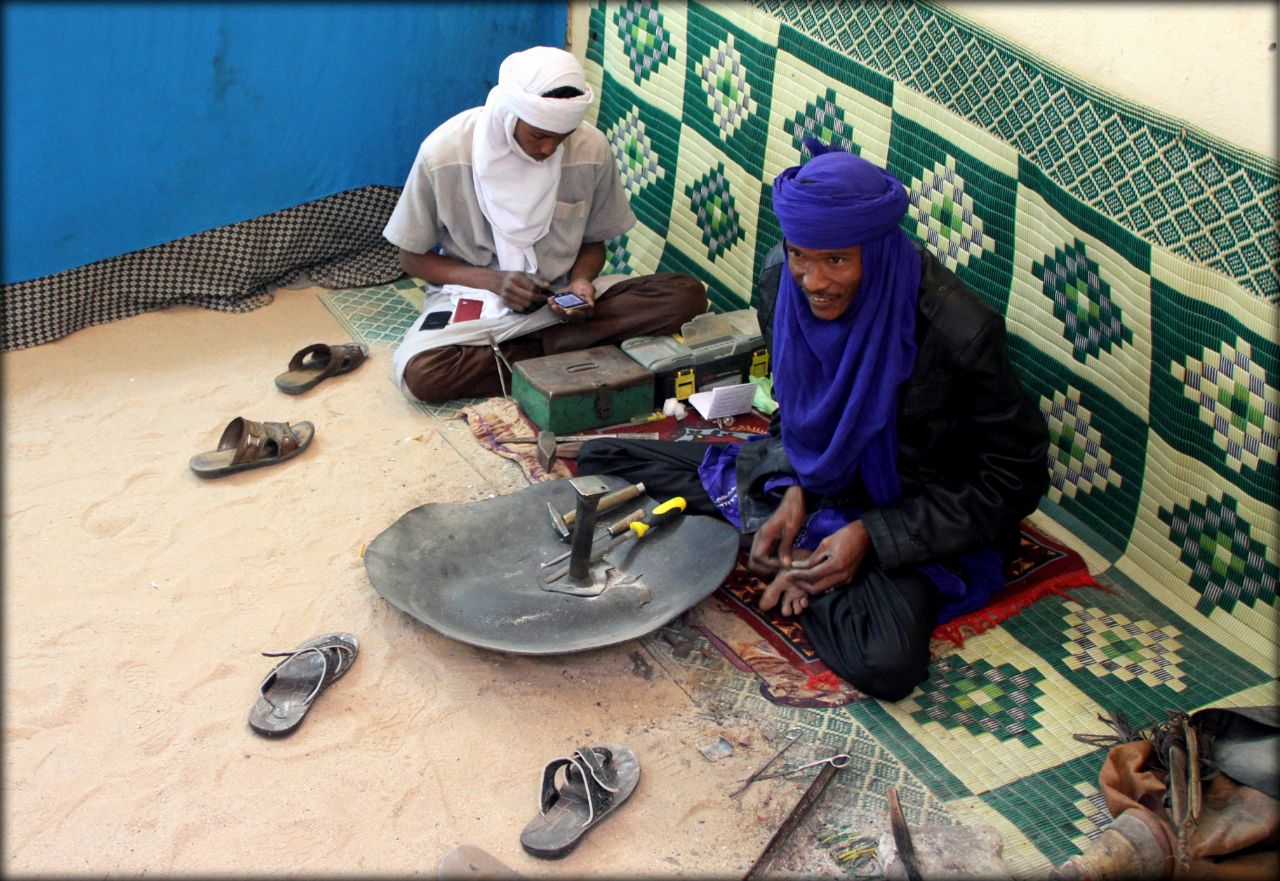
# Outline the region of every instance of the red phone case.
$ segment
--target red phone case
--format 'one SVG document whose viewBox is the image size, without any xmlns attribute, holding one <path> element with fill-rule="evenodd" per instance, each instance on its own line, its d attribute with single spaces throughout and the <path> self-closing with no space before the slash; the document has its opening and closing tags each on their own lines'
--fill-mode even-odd
<svg viewBox="0 0 1280 881">
<path fill-rule="evenodd" d="M 455 309 L 453 315 L 452 323 L 458 323 L 464 321 L 479 319 L 483 308 L 483 302 L 479 300 L 464 298 L 459 298 Z"/>
</svg>

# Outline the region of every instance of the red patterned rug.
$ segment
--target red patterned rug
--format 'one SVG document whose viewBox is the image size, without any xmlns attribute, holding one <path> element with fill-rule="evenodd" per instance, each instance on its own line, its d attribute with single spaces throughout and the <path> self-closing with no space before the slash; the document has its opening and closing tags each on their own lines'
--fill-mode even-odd
<svg viewBox="0 0 1280 881">
<path fill-rule="evenodd" d="M 701 631 L 732 663 L 761 677 L 761 693 L 772 702 L 786 705 L 812 707 L 840 706 L 867 697 L 837 677 L 816 655 L 797 619 L 759 611 L 756 603 L 766 584 L 745 568 L 745 551 L 737 566 L 719 589 L 691 612 L 690 623 Z M 1062 595 L 1071 588 L 1099 587 L 1079 554 L 1023 521 L 1020 553 L 1007 570 L 1008 585 L 985 607 L 941 625 L 932 633 L 935 658 L 962 644 L 966 638 L 989 629 L 1048 595 Z"/>
<path fill-rule="evenodd" d="M 689 624 L 698 628 L 732 664 L 761 678 L 761 694 L 774 703 L 806 707 L 835 707 L 867 697 L 837 677 L 816 655 L 797 620 L 759 611 L 755 603 L 766 585 L 744 568 L 745 551 L 732 573 L 715 593 L 687 612 Z M 1070 588 L 1099 587 L 1079 554 L 1024 522 L 1020 553 L 1007 570 L 1008 584 L 987 606 L 940 626 L 933 634 L 935 658 L 964 643 L 964 639 L 995 626 L 1047 595 L 1061 595 Z M 576 476 L 576 463 L 570 458 L 558 458 L 547 471 L 540 466 L 533 444 L 503 444 L 499 438 L 535 436 L 537 430 L 512 401 L 493 397 L 460 412 L 481 445 L 518 463 L 531 482 Z M 670 417 L 655 422 L 607 427 L 584 433 L 654 434 L 665 440 L 699 440 L 736 443 L 767 432 L 768 420 L 754 411 L 723 425 L 707 422 L 692 412 L 683 422 Z"/>
</svg>

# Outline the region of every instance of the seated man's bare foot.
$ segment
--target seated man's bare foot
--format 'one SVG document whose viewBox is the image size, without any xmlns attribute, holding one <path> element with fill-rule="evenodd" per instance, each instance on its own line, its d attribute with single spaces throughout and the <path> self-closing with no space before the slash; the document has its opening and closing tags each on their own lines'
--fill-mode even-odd
<svg viewBox="0 0 1280 881">
<path fill-rule="evenodd" d="M 784 571 L 776 576 L 769 584 L 760 598 L 758 605 L 762 611 L 768 611 L 781 602 L 780 613 L 786 616 L 796 615 L 803 611 L 808 605 L 809 598 L 808 593 L 789 578 L 788 574 Z"/>
</svg>

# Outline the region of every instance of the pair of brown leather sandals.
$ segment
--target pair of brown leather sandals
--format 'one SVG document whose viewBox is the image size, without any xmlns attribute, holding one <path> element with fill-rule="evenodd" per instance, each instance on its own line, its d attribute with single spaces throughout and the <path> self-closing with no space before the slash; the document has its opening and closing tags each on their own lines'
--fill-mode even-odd
<svg viewBox="0 0 1280 881">
<path fill-rule="evenodd" d="M 198 477 L 217 478 L 241 471 L 280 463 L 296 456 L 309 446 L 315 434 L 315 425 L 307 421 L 296 423 L 258 422 L 236 416 L 226 427 L 215 450 L 198 454 L 190 459 L 190 468 Z M 293 356 L 286 371 L 275 378 L 275 384 L 283 393 L 295 395 L 308 391 L 326 379 L 353 371 L 369 356 L 368 346 L 356 343 L 333 345 L 318 343 L 303 348 Z"/>
</svg>

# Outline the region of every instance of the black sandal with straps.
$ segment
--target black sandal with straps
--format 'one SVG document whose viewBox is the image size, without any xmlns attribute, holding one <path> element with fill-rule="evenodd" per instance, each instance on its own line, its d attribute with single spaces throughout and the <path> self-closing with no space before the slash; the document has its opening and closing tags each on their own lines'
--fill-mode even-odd
<svg viewBox="0 0 1280 881">
<path fill-rule="evenodd" d="M 588 830 L 608 816 L 632 794 L 639 780 L 640 770 L 637 756 L 628 748 L 614 743 L 577 749 L 571 756 L 556 759 L 547 764 L 542 775 L 539 812 L 527 825 L 521 835 L 521 846 L 531 855 L 547 859 L 562 858 L 574 848 Z M 557 786 L 557 777 L 563 768 L 562 782 Z"/>
<path fill-rule="evenodd" d="M 259 697 L 251 709 L 248 721 L 254 731 L 266 737 L 280 737 L 290 734 L 297 729 L 310 706 L 324 689 L 343 676 L 352 665 L 358 652 L 358 640 L 352 633 L 334 632 L 311 639 L 290 652 L 263 652 L 264 656 L 282 658 L 261 683 Z"/>
</svg>

